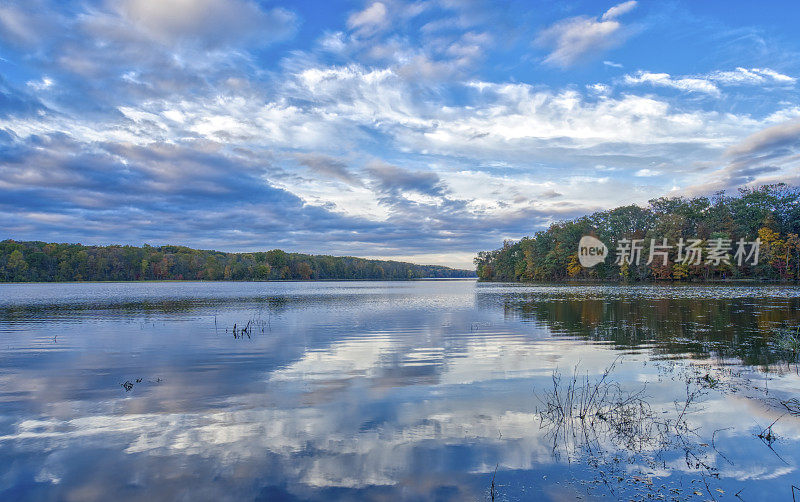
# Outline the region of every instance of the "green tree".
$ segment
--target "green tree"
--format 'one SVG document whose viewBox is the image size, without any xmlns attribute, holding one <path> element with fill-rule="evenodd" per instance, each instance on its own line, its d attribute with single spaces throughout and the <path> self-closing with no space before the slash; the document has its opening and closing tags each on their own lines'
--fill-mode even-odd
<svg viewBox="0 0 800 502">
<path fill-rule="evenodd" d="M 18 249 L 11 253 L 8 259 L 7 266 L 12 274 L 13 280 L 20 281 L 26 280 L 25 272 L 27 271 L 28 265 L 23 256 L 22 252 Z"/>
</svg>

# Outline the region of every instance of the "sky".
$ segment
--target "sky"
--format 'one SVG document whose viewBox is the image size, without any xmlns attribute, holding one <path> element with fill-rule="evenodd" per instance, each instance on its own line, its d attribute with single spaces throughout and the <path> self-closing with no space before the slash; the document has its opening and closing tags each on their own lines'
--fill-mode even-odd
<svg viewBox="0 0 800 502">
<path fill-rule="evenodd" d="M 543 1 L 499 2 L 469 0 L 278 2 L 247 0 L 138 0 L 92 1 L 0 0 L 0 238 L 93 244 L 175 244 L 227 251 L 280 250 L 384 258 L 471 268 L 474 255 L 543 229 L 553 222 L 664 196 L 694 196 L 776 182 L 800 185 L 800 31 L 800 2 L 698 1 L 556 2 Z"/>
</svg>

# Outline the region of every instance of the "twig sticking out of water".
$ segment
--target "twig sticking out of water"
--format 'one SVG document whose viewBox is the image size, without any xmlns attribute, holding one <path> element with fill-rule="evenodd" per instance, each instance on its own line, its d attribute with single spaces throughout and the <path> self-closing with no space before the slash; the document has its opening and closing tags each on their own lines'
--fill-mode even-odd
<svg viewBox="0 0 800 502">
<path fill-rule="evenodd" d="M 760 433 L 756 435 L 778 458 L 786 464 L 789 465 L 787 461 L 781 457 L 773 447 L 773 444 L 778 440 L 778 436 L 772 431 L 772 427 L 782 418 L 787 414 L 783 414 L 770 424 L 767 428 L 763 429 Z"/>
<path fill-rule="evenodd" d="M 800 416 L 800 402 L 797 398 L 793 398 L 785 401 L 780 401 L 780 404 L 786 408 L 790 414 L 796 416 Z"/>
<path fill-rule="evenodd" d="M 259 312 L 258 316 L 255 316 L 248 320 L 244 327 L 240 327 L 238 323 L 234 323 L 233 327 L 231 331 L 235 339 L 243 339 L 246 335 L 249 340 L 252 334 L 259 332 L 263 334 L 267 329 L 271 330 L 271 313 L 267 320 L 261 319 L 261 315 Z M 216 328 L 216 315 L 215 317 L 215 330 Z M 225 332 L 228 333 L 229 331 L 226 327 Z"/>
<path fill-rule="evenodd" d="M 244 328 L 239 328 L 237 331 L 237 325 L 235 322 L 232 330 L 234 338 L 239 339 L 243 338 L 245 335 L 249 338 L 251 338 L 250 333 L 250 328 L 252 320 L 249 320 L 247 324 Z"/>
<path fill-rule="evenodd" d="M 499 464 L 496 464 L 496 466 L 492 479 L 491 483 L 490 492 L 491 501 L 494 502 L 496 493 L 495 488 L 495 480 L 497 472 L 497 469 Z"/>
</svg>

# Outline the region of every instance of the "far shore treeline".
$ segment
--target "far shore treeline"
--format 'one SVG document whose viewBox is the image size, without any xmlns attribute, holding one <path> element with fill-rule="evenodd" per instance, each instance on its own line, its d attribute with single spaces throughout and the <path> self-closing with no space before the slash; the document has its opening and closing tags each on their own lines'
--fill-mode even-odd
<svg viewBox="0 0 800 502">
<path fill-rule="evenodd" d="M 652 200 L 647 207 L 632 205 L 620 207 L 571 220 L 552 224 L 549 228 L 517 242 L 506 241 L 501 249 L 480 252 L 475 260 L 478 275 L 481 280 L 502 281 L 681 281 L 758 280 L 797 282 L 800 276 L 800 188 L 779 184 L 740 189 L 736 196 L 719 192 L 710 197 L 664 197 Z M 704 244 L 720 239 L 755 241 L 760 238 L 760 255 L 757 265 L 732 263 L 690 265 L 676 261 L 676 248 L 669 251 L 668 262 L 664 266 L 662 258 L 646 265 L 651 238 L 660 243 L 665 238 L 673 244 L 681 239 L 702 239 Z M 584 234 L 597 237 L 608 246 L 609 256 L 606 262 L 589 269 L 581 267 L 578 256 L 578 242 Z M 643 261 L 638 265 L 624 263 L 615 265 L 615 254 L 620 239 L 644 239 Z"/>
<path fill-rule="evenodd" d="M 118 281 L 155 280 L 399 280 L 425 278 L 447 278 L 474 277 L 476 272 L 433 265 L 419 265 L 403 262 L 289 253 L 277 249 L 263 252 L 235 253 L 193 249 L 180 246 L 86 246 L 79 244 L 64 244 L 33 241 L 18 242 L 11 240 L 0 241 L 0 282 Z"/>
</svg>

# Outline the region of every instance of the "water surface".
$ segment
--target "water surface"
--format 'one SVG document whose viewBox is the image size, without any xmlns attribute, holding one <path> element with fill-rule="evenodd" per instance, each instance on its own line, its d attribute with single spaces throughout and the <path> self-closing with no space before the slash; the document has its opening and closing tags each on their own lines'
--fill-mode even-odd
<svg viewBox="0 0 800 502">
<path fill-rule="evenodd" d="M 800 289 L 795 287 L 657 286 L 523 286 L 450 280 L 393 282 L 0 284 L 0 500 L 490 500 L 656 499 L 669 500 L 792 500 L 791 484 L 799 485 L 800 419 L 790 413 L 800 382 L 791 354 L 774 337 L 800 322 Z M 604 392 L 604 403 L 587 405 L 591 417 L 558 416 L 558 405 L 588 389 Z"/>
</svg>

